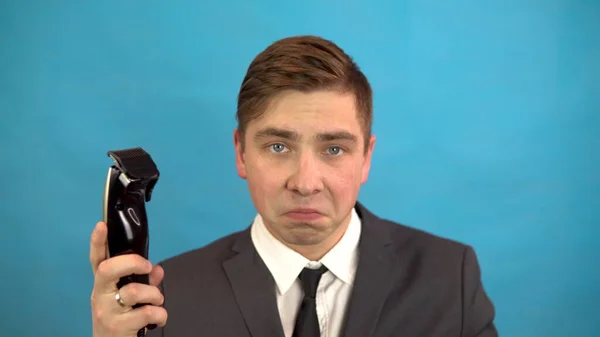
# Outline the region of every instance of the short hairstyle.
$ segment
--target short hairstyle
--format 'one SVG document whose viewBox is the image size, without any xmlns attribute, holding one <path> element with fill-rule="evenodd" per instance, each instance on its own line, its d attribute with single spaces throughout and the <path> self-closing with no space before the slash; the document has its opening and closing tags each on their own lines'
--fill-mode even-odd
<svg viewBox="0 0 600 337">
<path fill-rule="evenodd" d="M 355 97 L 357 112 L 365 140 L 365 151 L 367 150 L 370 137 L 373 117 L 372 89 L 366 77 L 352 58 L 333 42 L 317 36 L 305 35 L 284 38 L 276 41 L 256 56 L 249 66 L 240 88 L 237 105 L 237 114 L 238 128 L 242 137 L 242 143 L 248 123 L 262 115 L 267 107 L 271 98 L 282 91 L 293 90 L 307 93 L 322 90 L 333 90 L 343 94 L 350 93 Z"/>
</svg>

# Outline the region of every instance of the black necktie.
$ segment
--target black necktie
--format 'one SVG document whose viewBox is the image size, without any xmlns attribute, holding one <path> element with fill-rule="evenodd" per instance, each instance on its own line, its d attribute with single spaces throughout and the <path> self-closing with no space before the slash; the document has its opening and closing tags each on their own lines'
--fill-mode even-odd
<svg viewBox="0 0 600 337">
<path fill-rule="evenodd" d="M 321 268 L 317 269 L 304 268 L 299 277 L 304 291 L 304 296 L 296 320 L 294 331 L 292 337 L 320 337 L 320 327 L 316 310 L 316 292 L 318 284 L 323 273 L 327 271 L 327 267 L 323 266 Z"/>
</svg>

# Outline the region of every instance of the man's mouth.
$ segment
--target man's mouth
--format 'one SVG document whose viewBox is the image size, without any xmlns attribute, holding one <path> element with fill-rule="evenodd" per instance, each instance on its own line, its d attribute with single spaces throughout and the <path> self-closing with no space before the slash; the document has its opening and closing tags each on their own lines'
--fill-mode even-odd
<svg viewBox="0 0 600 337">
<path fill-rule="evenodd" d="M 286 216 L 299 221 L 309 221 L 316 220 L 322 217 L 324 215 L 318 211 L 318 210 L 310 208 L 297 208 L 290 211 L 285 214 Z"/>
</svg>

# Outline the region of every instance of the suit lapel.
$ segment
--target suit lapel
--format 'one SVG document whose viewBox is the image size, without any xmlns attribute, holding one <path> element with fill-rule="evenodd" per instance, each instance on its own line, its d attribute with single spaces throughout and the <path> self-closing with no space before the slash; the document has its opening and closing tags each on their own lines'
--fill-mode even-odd
<svg viewBox="0 0 600 337">
<path fill-rule="evenodd" d="M 251 241 L 249 229 L 240 234 L 233 248 L 238 254 L 223 263 L 224 269 L 231 284 L 236 299 L 247 326 L 252 336 L 257 337 L 271 336 L 276 337 L 284 337 L 283 329 L 281 323 L 275 296 L 275 285 L 271 275 L 253 246 Z"/>
<path fill-rule="evenodd" d="M 374 226 L 380 220 L 358 203 L 356 209 L 363 222 L 361 238 L 359 245 L 359 260 L 353 289 L 349 304 L 343 337 L 365 337 L 372 336 L 376 326 L 385 301 L 392 287 L 395 272 L 395 255 L 391 253 L 391 241 L 389 233 L 382 233 Z"/>
</svg>

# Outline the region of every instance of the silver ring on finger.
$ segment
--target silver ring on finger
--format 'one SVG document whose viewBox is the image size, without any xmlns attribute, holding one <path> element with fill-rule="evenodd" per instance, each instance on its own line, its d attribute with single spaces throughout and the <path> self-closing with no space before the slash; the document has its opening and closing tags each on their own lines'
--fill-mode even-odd
<svg viewBox="0 0 600 337">
<path fill-rule="evenodd" d="M 115 299 L 119 305 L 123 308 L 127 308 L 128 306 L 123 301 L 119 292 L 118 290 L 115 295 Z"/>
</svg>

